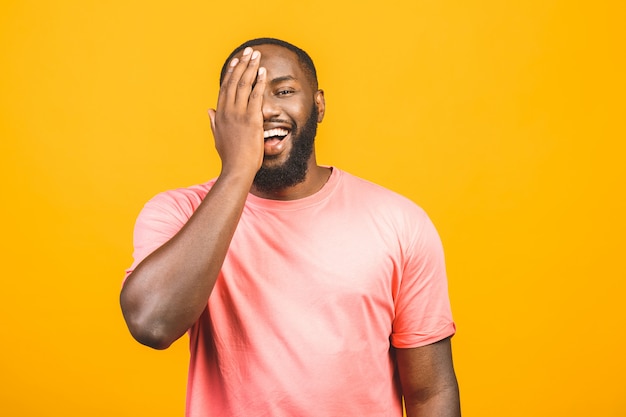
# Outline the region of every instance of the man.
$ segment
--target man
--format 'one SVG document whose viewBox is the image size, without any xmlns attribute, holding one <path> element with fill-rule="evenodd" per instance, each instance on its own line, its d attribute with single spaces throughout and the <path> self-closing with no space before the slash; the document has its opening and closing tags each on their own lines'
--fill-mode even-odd
<svg viewBox="0 0 626 417">
<path fill-rule="evenodd" d="M 408 416 L 460 416 L 459 398 L 449 339 L 456 332 L 450 313 L 443 255 L 438 235 L 425 213 L 408 199 L 334 168 L 316 164 L 314 144 L 317 125 L 325 115 L 324 92 L 318 88 L 315 67 L 306 52 L 281 40 L 266 38 L 247 41 L 233 52 L 224 65 L 216 109 L 208 112 L 222 167 L 219 178 L 202 185 L 165 192 L 153 198 L 140 213 L 135 230 L 135 258 L 121 292 L 121 308 L 131 333 L 141 343 L 162 350 L 188 332 L 191 352 L 187 400 L 187 416 L 401 416 L 403 395 Z"/>
</svg>

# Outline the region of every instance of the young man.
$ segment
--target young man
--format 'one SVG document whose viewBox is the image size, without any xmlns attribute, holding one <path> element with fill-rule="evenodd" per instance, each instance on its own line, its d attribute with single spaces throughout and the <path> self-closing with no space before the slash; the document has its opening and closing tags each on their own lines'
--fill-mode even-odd
<svg viewBox="0 0 626 417">
<path fill-rule="evenodd" d="M 449 339 L 455 332 L 449 305 L 443 253 L 437 232 L 425 213 L 408 199 L 335 168 L 317 165 L 313 140 L 325 111 L 324 92 L 318 88 L 315 67 L 306 52 L 281 40 L 262 38 L 244 43 L 233 52 L 224 65 L 217 107 L 209 113 L 216 146 L 223 165 L 219 177 L 205 184 L 161 193 L 146 204 L 136 223 L 134 259 L 121 293 L 121 308 L 131 333 L 141 343 L 162 350 L 188 332 L 191 351 L 187 401 L 187 416 L 360 416 L 402 416 L 402 395 L 409 416 L 460 416 L 459 398 Z"/>
</svg>

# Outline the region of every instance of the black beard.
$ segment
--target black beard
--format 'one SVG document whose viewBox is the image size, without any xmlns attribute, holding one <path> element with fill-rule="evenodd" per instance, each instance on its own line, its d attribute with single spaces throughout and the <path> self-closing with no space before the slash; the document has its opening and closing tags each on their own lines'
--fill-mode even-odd
<svg viewBox="0 0 626 417">
<path fill-rule="evenodd" d="M 291 131 L 293 146 L 287 159 L 282 165 L 271 167 L 261 167 L 254 178 L 253 185 L 259 192 L 270 193 L 294 186 L 304 181 L 307 173 L 309 160 L 313 151 L 313 147 L 317 129 L 317 106 L 314 104 L 311 112 L 305 124 L 300 131 L 295 125 Z"/>
</svg>

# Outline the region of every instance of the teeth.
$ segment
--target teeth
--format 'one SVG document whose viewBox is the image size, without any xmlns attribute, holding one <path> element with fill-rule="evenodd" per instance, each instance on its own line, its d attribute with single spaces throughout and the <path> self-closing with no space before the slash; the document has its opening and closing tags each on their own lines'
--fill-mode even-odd
<svg viewBox="0 0 626 417">
<path fill-rule="evenodd" d="M 288 133 L 289 132 L 285 129 L 279 128 L 274 128 L 276 129 L 272 129 L 264 131 L 264 138 L 267 138 L 275 136 L 280 136 L 285 137 Z"/>
</svg>

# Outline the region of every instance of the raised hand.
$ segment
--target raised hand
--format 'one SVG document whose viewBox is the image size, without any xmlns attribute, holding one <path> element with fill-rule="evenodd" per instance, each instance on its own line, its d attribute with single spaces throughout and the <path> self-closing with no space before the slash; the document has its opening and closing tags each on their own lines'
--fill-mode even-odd
<svg viewBox="0 0 626 417">
<path fill-rule="evenodd" d="M 241 57 L 231 61 L 219 93 L 217 108 L 209 111 L 216 147 L 222 160 L 222 172 L 210 191 L 185 225 L 164 244 L 157 248 L 137 266 L 125 283 L 120 300 L 125 319 L 133 336 L 142 343 L 160 349 L 165 348 L 188 331 L 205 309 L 239 220 L 254 176 L 262 163 L 264 146 L 262 104 L 265 87 L 266 73 L 265 68 L 259 68 L 260 52 L 247 48 Z"/>
<path fill-rule="evenodd" d="M 219 92 L 217 107 L 209 110 L 209 115 L 216 148 L 222 161 L 222 174 L 233 173 L 250 173 L 254 175 L 262 165 L 264 148 L 262 103 L 266 84 L 266 69 L 259 66 L 260 60 L 260 52 L 248 47 L 243 52 L 241 58 L 234 58 L 230 63 Z"/>
</svg>

